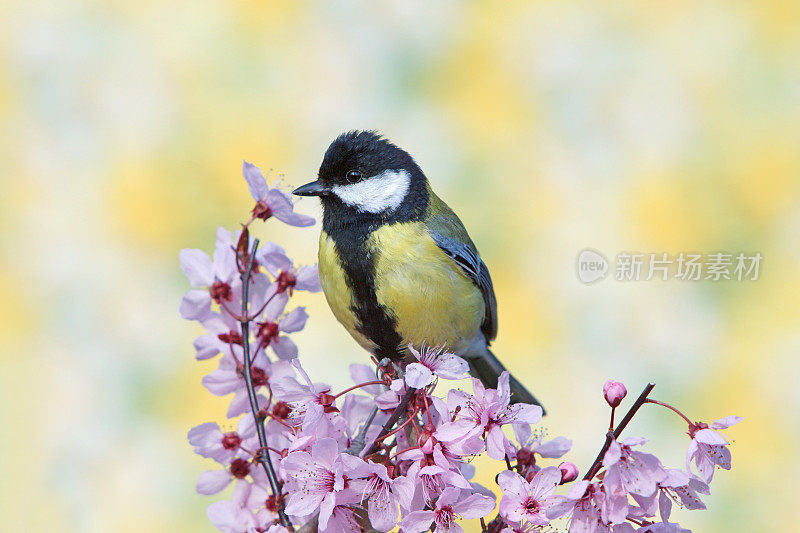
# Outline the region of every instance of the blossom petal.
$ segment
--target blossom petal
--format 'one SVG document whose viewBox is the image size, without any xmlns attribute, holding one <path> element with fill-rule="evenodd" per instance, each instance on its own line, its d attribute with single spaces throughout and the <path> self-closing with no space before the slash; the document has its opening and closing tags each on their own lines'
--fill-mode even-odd
<svg viewBox="0 0 800 533">
<path fill-rule="evenodd" d="M 335 493 L 331 492 L 326 494 L 320 505 L 319 518 L 319 522 L 318 522 L 320 530 L 326 529 L 335 507 L 336 498 Z"/>
<path fill-rule="evenodd" d="M 603 466 L 607 468 L 617 463 L 621 458 L 621 448 L 618 442 L 615 440 L 611 442 L 611 443 L 603 458 Z"/>
<path fill-rule="evenodd" d="M 717 420 L 709 426 L 713 429 L 724 429 L 732 426 L 740 422 L 745 419 L 739 416 L 735 416 L 731 415 Z"/>
<path fill-rule="evenodd" d="M 694 434 L 694 439 L 702 443 L 710 445 L 728 445 L 728 440 L 724 436 L 717 432 L 711 429 L 701 429 Z"/>
<path fill-rule="evenodd" d="M 437 358 L 434 368 L 434 372 L 440 377 L 446 379 L 454 379 L 452 380 L 462 379 L 466 376 L 469 366 L 465 360 L 455 354 L 445 353 Z"/>
<path fill-rule="evenodd" d="M 274 217 L 289 225 L 297 227 L 306 227 L 314 225 L 315 219 L 311 217 L 294 212 L 294 207 L 289 195 L 277 189 L 270 189 L 266 194 L 266 201 Z"/>
<path fill-rule="evenodd" d="M 494 509 L 496 501 L 492 498 L 481 494 L 473 494 L 456 503 L 453 507 L 455 513 L 466 519 L 474 519 L 484 517 Z"/>
<path fill-rule="evenodd" d="M 332 466 L 339 452 L 339 448 L 336 440 L 329 438 L 321 438 L 312 447 L 312 455 L 315 461 L 328 467 Z"/>
<path fill-rule="evenodd" d="M 183 297 L 179 308 L 179 312 L 182 318 L 189 320 L 202 320 L 208 317 L 211 312 L 211 299 L 207 290 L 194 289 L 188 291 Z"/>
<path fill-rule="evenodd" d="M 298 290 L 303 290 L 314 293 L 322 290 L 318 272 L 318 265 L 309 265 L 301 268 L 298 272 L 296 278 L 296 284 L 295 288 Z"/>
<path fill-rule="evenodd" d="M 507 439 L 500 426 L 495 425 L 490 428 L 487 433 L 485 438 L 486 442 L 487 454 L 492 458 L 496 460 L 503 460 L 506 455 L 506 445 Z"/>
<path fill-rule="evenodd" d="M 497 482 L 501 489 L 504 495 L 512 495 L 521 500 L 525 499 L 529 493 L 529 484 L 517 473 L 510 470 L 504 470 L 497 476 Z"/>
<path fill-rule="evenodd" d="M 670 516 L 672 507 L 672 501 L 665 491 L 661 490 L 663 491 L 659 491 L 659 510 L 662 521 L 667 522 Z"/>
<path fill-rule="evenodd" d="M 303 329 L 308 318 L 308 315 L 304 307 L 297 307 L 288 313 L 279 323 L 280 330 L 286 333 L 291 333 L 299 331 Z"/>
<path fill-rule="evenodd" d="M 401 521 L 400 524 L 401 529 L 408 533 L 422 533 L 429 529 L 435 518 L 435 513 L 432 511 L 414 511 L 405 516 Z"/>
<path fill-rule="evenodd" d="M 183 271 L 192 285 L 196 287 L 204 287 L 212 285 L 214 281 L 214 274 L 211 260 L 207 254 L 203 251 L 198 249 L 184 249 L 179 252 L 180 266 Z"/>
<path fill-rule="evenodd" d="M 560 458 L 572 448 L 572 441 L 562 436 L 560 436 L 541 444 L 535 447 L 533 450 L 544 458 Z"/>
<path fill-rule="evenodd" d="M 406 368 L 405 381 L 410 387 L 417 388 L 422 388 L 432 383 L 434 379 L 433 374 L 430 369 L 420 363 L 411 363 Z"/>
<path fill-rule="evenodd" d="M 398 517 L 398 507 L 397 498 L 391 491 L 385 490 L 373 494 L 368 501 L 368 515 L 372 527 L 380 531 L 388 532 L 396 526 Z"/>
<path fill-rule="evenodd" d="M 466 419 L 460 419 L 453 422 L 446 422 L 440 425 L 434 434 L 437 439 L 446 442 L 462 438 L 477 428 L 476 427 L 475 423 Z"/>
<path fill-rule="evenodd" d="M 199 494 L 208 495 L 213 495 L 223 490 L 231 482 L 232 478 L 231 474 L 226 470 L 209 470 L 201 473 L 197 482 L 196 489 Z"/>
<path fill-rule="evenodd" d="M 232 236 L 229 230 L 221 227 L 217 231 L 217 239 L 215 249 L 213 256 L 213 266 L 214 272 L 217 278 L 224 281 L 229 282 L 238 272 L 236 253 L 233 248 L 233 243 Z"/>
<path fill-rule="evenodd" d="M 292 340 L 292 339 L 286 336 L 281 336 L 270 344 L 270 345 L 277 356 L 282 360 L 288 360 L 297 358 L 299 353 L 296 345 Z"/>
<path fill-rule="evenodd" d="M 356 384 L 360 384 L 378 380 L 375 370 L 370 366 L 362 364 L 351 364 L 349 367 L 349 371 L 352 381 Z M 383 391 L 382 385 L 371 385 L 361 388 L 365 392 L 375 395 L 381 394 Z"/>
<path fill-rule="evenodd" d="M 254 165 L 246 161 L 243 161 L 242 171 L 248 185 L 252 197 L 257 201 L 264 199 L 269 189 L 265 179 L 260 169 Z"/>
<path fill-rule="evenodd" d="M 207 509 L 207 515 L 210 522 L 219 530 L 225 532 L 242 532 L 254 530 L 257 526 L 256 520 L 252 513 L 231 501 L 225 500 L 212 503 Z"/>
<path fill-rule="evenodd" d="M 222 438 L 222 433 L 218 424 L 211 422 L 207 422 L 194 427 L 188 432 L 187 437 L 190 445 L 197 447 L 198 446 L 205 446 L 212 443 L 216 440 Z"/>
<path fill-rule="evenodd" d="M 220 352 L 218 338 L 216 334 L 206 334 L 196 338 L 193 342 L 193 346 L 196 351 L 195 358 L 198 360 L 204 360 L 212 357 L 216 355 Z"/>
</svg>

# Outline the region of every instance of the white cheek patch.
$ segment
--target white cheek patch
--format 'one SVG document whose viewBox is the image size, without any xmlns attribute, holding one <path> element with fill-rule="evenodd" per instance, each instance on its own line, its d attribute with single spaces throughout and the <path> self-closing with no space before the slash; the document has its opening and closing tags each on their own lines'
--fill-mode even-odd
<svg viewBox="0 0 800 533">
<path fill-rule="evenodd" d="M 388 170 L 380 174 L 363 180 L 357 183 L 344 185 L 339 185 L 332 187 L 332 192 L 338 196 L 343 202 L 361 211 L 376 213 L 394 210 L 401 204 L 409 189 L 411 177 L 407 171 L 403 170 L 398 171 Z"/>
</svg>

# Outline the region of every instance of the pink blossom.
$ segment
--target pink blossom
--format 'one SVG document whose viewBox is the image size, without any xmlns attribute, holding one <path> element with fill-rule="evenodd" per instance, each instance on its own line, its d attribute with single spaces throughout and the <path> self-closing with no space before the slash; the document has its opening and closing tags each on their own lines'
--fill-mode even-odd
<svg viewBox="0 0 800 533">
<path fill-rule="evenodd" d="M 275 398 L 285 401 L 291 408 L 290 423 L 294 425 L 301 425 L 304 431 L 311 429 L 324 418 L 325 409 L 328 405 L 330 386 L 324 383 L 313 383 L 308 375 L 302 367 L 298 359 L 293 359 L 290 364 L 300 375 L 304 383 L 300 382 L 292 375 L 282 377 L 273 381 L 271 385 Z"/>
<path fill-rule="evenodd" d="M 240 323 L 227 312 L 219 313 L 211 311 L 207 315 L 200 323 L 207 332 L 196 339 L 193 343 L 196 353 L 196 359 L 203 360 L 210 358 L 221 352 L 230 352 L 229 347 L 234 344 L 242 346 L 242 339 L 240 331 Z"/>
<path fill-rule="evenodd" d="M 317 292 L 322 291 L 319 277 L 317 265 L 305 266 L 298 269 L 280 246 L 275 245 L 258 250 L 257 257 L 260 263 L 265 267 L 275 279 L 277 294 L 287 293 L 291 296 L 294 290 L 303 290 L 311 292 Z"/>
<path fill-rule="evenodd" d="M 560 436 L 550 440 L 544 441 L 542 435 L 533 436 L 530 424 L 514 424 L 513 429 L 516 439 L 520 447 L 515 453 L 516 458 L 518 465 L 523 468 L 522 474 L 525 475 L 530 471 L 534 471 L 537 469 L 536 462 L 536 455 L 546 458 L 558 458 L 562 456 L 570 450 L 572 446 L 572 441 Z"/>
<path fill-rule="evenodd" d="M 199 494 L 208 495 L 215 494 L 223 490 L 233 479 L 243 479 L 250 475 L 253 467 L 249 461 L 241 458 L 235 458 L 231 462 L 227 469 L 207 471 L 202 472 L 197 482 L 196 489 Z"/>
<path fill-rule="evenodd" d="M 260 219 L 265 220 L 273 216 L 287 224 L 299 227 L 311 226 L 315 222 L 313 218 L 294 212 L 293 203 L 289 195 L 276 188 L 270 188 L 260 169 L 251 163 L 244 161 L 242 170 L 253 198 L 257 203 L 253 210 L 253 215 Z"/>
<path fill-rule="evenodd" d="M 708 485 L 698 477 L 678 469 L 667 469 L 667 476 L 658 485 L 658 491 L 647 497 L 640 496 L 635 494 L 631 495 L 639 505 L 646 516 L 653 516 L 659 511 L 662 521 L 667 522 L 670 518 L 673 501 L 679 501 L 681 506 L 689 510 L 701 510 L 707 508 L 697 493 L 706 494 L 710 493 Z"/>
<path fill-rule="evenodd" d="M 394 409 L 400 402 L 401 397 L 404 396 L 407 391 L 406 384 L 403 379 L 396 379 L 391 382 L 389 390 L 383 392 L 377 395 L 375 399 L 378 407 L 383 410 Z"/>
<path fill-rule="evenodd" d="M 351 506 L 343 505 L 336 505 L 333 510 L 330 518 L 326 527 L 322 527 L 318 528 L 319 533 L 363 533 L 363 529 L 360 524 L 357 516 Z M 351 503 L 358 503 L 354 501 Z"/>
<path fill-rule="evenodd" d="M 364 463 L 361 459 L 345 454 L 339 453 L 339 447 L 336 441 L 330 438 L 320 438 L 311 448 L 311 453 L 300 451 L 290 453 L 282 462 L 282 467 L 288 477 L 295 485 L 290 488 L 285 512 L 292 515 L 303 516 L 309 515 L 319 510 L 319 524 L 321 529 L 325 529 L 337 502 L 353 494 L 349 484 L 352 470 Z"/>
<path fill-rule="evenodd" d="M 262 346 L 268 346 L 272 348 L 276 356 L 284 360 L 292 359 L 298 357 L 298 349 L 290 337 L 280 333 L 292 333 L 302 330 L 308 317 L 304 307 L 298 307 L 282 317 L 272 317 L 268 315 L 262 315 L 260 320 L 256 323 L 256 337 Z"/>
<path fill-rule="evenodd" d="M 617 407 L 628 393 L 623 383 L 613 380 L 609 380 L 604 384 L 603 389 L 604 396 L 608 404 L 612 407 Z"/>
<path fill-rule="evenodd" d="M 446 422 L 439 427 L 436 433 L 437 439 L 447 442 L 479 435 L 484 437 L 489 457 L 502 461 L 506 455 L 512 455 L 516 452 L 502 430 L 502 426 L 508 424 L 534 423 L 540 421 L 542 414 L 542 407 L 522 403 L 510 405 L 509 372 L 503 372 L 498 381 L 498 389 L 485 389 L 479 380 L 473 379 L 474 396 L 457 390 L 451 390 L 448 397 L 448 406 L 452 412 L 460 407 L 460 418 L 454 422 Z"/>
<path fill-rule="evenodd" d="M 445 459 L 444 463 L 432 464 L 425 461 L 418 461 L 411 464 L 406 475 L 415 488 L 415 493 L 424 502 L 430 502 L 449 487 L 454 487 L 467 490 L 472 488 L 469 482 L 465 479 L 460 470 L 455 471 Z M 411 501 L 407 499 L 401 499 L 401 505 L 406 508 L 411 508 Z"/>
<path fill-rule="evenodd" d="M 614 527 L 613 533 L 691 533 L 691 530 L 683 529 L 678 523 L 659 522 L 636 528 L 629 523 L 620 524 Z"/>
<path fill-rule="evenodd" d="M 699 474 L 707 483 L 711 481 L 713 477 L 715 466 L 728 470 L 731 468 L 731 456 L 730 451 L 727 447 L 729 443 L 728 439 L 716 430 L 725 429 L 739 423 L 744 418 L 736 416 L 729 416 L 713 422 L 710 426 L 703 423 L 698 423 L 690 427 L 690 435 L 692 439 L 687 451 L 686 468 L 690 469 L 690 463 L 694 461 Z"/>
<path fill-rule="evenodd" d="M 570 519 L 569 533 L 611 533 L 611 525 L 623 523 L 628 513 L 629 507 L 626 494 L 609 494 L 601 482 L 591 483 L 585 480 L 581 480 L 572 485 L 566 497 L 564 497 L 550 509 L 549 515 L 553 518 L 563 515 L 568 515 Z"/>
<path fill-rule="evenodd" d="M 240 346 L 233 346 L 232 356 L 221 357 L 218 369 L 203 377 L 201 382 L 211 393 L 220 396 L 235 393 L 228 410 L 227 416 L 231 418 L 247 412 L 250 408 L 246 388 L 243 365 L 238 362 L 244 360 Z M 280 361 L 276 362 L 262 362 L 258 360 L 251 363 L 251 373 L 256 390 L 267 385 L 273 379 L 278 380 L 283 377 L 287 377 L 294 373 L 288 363 Z M 259 395 L 259 408 L 266 404 L 266 399 L 263 395 Z"/>
<path fill-rule="evenodd" d="M 418 362 L 408 364 L 406 368 L 405 381 L 412 388 L 422 388 L 432 384 L 436 376 L 446 379 L 462 379 L 466 376 L 469 366 L 460 356 L 444 351 L 443 347 L 430 347 L 423 344 L 419 352 L 409 343 L 408 349 Z"/>
<path fill-rule="evenodd" d="M 658 483 L 664 480 L 666 476 L 666 472 L 657 457 L 646 453 L 632 450 L 632 446 L 644 444 L 647 439 L 639 438 L 627 438 L 620 441 L 612 441 L 603 459 L 603 465 L 606 469 L 604 480 L 605 485 L 613 492 L 630 493 L 648 497 L 655 492 Z"/>
<path fill-rule="evenodd" d="M 433 510 L 414 511 L 405 516 L 401 522 L 400 527 L 407 533 L 421 533 L 427 530 L 434 524 L 437 532 L 444 533 L 462 533 L 463 529 L 455 522 L 458 518 L 473 519 L 483 517 L 491 512 L 495 504 L 492 498 L 479 494 L 471 494 L 465 498 L 461 498 L 461 491 L 454 487 L 449 487 L 443 491 L 437 500 Z"/>
<path fill-rule="evenodd" d="M 233 249 L 233 238 L 228 230 L 218 227 L 216 245 L 213 260 L 202 250 L 194 249 L 182 249 L 179 255 L 181 267 L 192 286 L 197 288 L 188 291 L 181 301 L 179 310 L 182 317 L 189 320 L 203 320 L 209 315 L 212 301 L 221 302 L 229 302 L 233 300 L 233 286 L 238 282 L 237 277 L 238 271 L 236 261 L 236 255 Z"/>
<path fill-rule="evenodd" d="M 560 502 L 560 497 L 555 495 L 555 491 L 561 480 L 562 475 L 558 467 L 548 467 L 537 472 L 529 482 L 515 472 L 507 470 L 500 473 L 497 481 L 503 493 L 500 505 L 500 515 L 513 523 L 520 523 L 524 521 L 534 525 L 547 525 L 553 517 L 547 514 L 555 504 Z"/>
<path fill-rule="evenodd" d="M 274 519 L 274 514 L 263 507 L 268 495 L 267 491 L 259 486 L 239 479 L 236 484 L 231 501 L 219 501 L 211 504 L 206 511 L 210 521 L 221 531 L 225 533 L 255 533 L 263 531 L 262 525 Z M 266 531 L 274 531 L 270 529 Z"/>
<path fill-rule="evenodd" d="M 205 423 L 191 429 L 188 434 L 189 443 L 194 447 L 194 452 L 204 457 L 211 458 L 222 464 L 228 464 L 238 454 L 242 447 L 252 450 L 258 447 L 258 443 L 253 426 L 247 427 L 244 417 L 239 422 L 237 431 L 223 433 L 217 423 Z"/>
<path fill-rule="evenodd" d="M 397 523 L 400 501 L 410 501 L 414 492 L 414 486 L 408 478 L 402 476 L 393 479 L 384 464 L 369 462 L 365 462 L 352 470 L 352 475 L 359 479 L 352 482 L 353 489 L 361 494 L 361 500 L 367 502 L 368 516 L 372 527 L 380 531 L 390 531 Z"/>
</svg>

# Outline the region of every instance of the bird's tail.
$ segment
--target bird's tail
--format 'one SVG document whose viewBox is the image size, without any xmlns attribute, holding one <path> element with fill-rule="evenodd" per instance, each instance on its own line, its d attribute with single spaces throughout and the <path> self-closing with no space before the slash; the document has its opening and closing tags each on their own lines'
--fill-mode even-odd
<svg viewBox="0 0 800 533">
<path fill-rule="evenodd" d="M 501 373 L 507 369 L 487 347 L 484 354 L 479 357 L 470 357 L 466 359 L 470 367 L 469 371 L 471 375 L 479 379 L 485 387 L 497 389 L 498 379 Z M 511 374 L 509 382 L 511 393 L 511 403 L 527 403 L 541 406 L 541 403 Z"/>
</svg>

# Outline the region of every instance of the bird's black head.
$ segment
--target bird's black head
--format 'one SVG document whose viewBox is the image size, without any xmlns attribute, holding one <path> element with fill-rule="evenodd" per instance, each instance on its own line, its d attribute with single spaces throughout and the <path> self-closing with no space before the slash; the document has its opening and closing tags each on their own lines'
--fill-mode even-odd
<svg viewBox="0 0 800 533">
<path fill-rule="evenodd" d="M 414 160 L 408 153 L 372 131 L 351 131 L 341 135 L 332 142 L 325 154 L 318 173 L 318 179 L 295 190 L 294 194 L 305 196 L 317 196 L 321 198 L 326 215 L 334 211 L 339 216 L 358 216 L 363 218 L 408 219 L 423 212 L 427 206 L 426 178 Z"/>
</svg>

